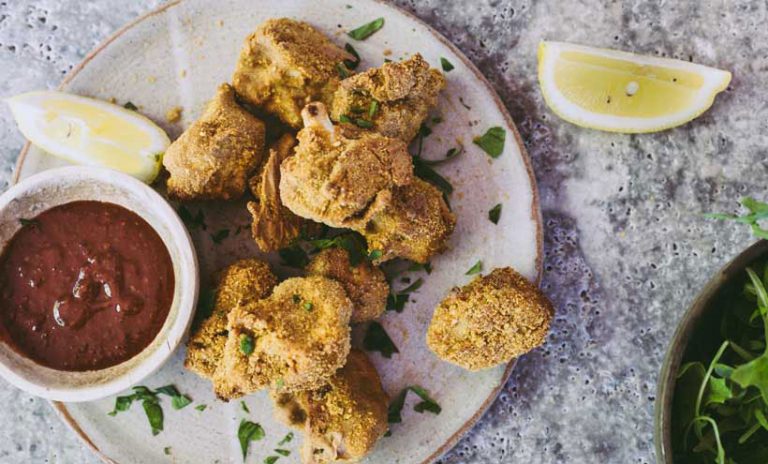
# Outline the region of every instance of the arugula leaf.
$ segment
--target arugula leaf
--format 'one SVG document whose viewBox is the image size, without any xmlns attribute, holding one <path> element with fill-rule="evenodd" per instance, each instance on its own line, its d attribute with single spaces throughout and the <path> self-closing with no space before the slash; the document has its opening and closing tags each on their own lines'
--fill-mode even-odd
<svg viewBox="0 0 768 464">
<path fill-rule="evenodd" d="M 478 260 L 466 273 L 465 275 L 472 275 L 480 273 L 482 270 L 483 265 L 482 260 Z"/>
<path fill-rule="evenodd" d="M 474 138 L 473 142 L 485 151 L 490 156 L 493 158 L 498 158 L 503 153 L 506 135 L 505 131 L 502 127 L 496 126 L 488 129 L 484 135 Z"/>
<path fill-rule="evenodd" d="M 346 43 L 344 48 L 348 53 L 354 57 L 352 60 L 344 60 L 343 62 L 347 69 L 352 70 L 356 69 L 360 63 L 361 59 L 358 53 L 352 45 L 348 43 Z"/>
<path fill-rule="evenodd" d="M 440 60 L 443 71 L 448 72 L 454 69 L 454 67 L 452 63 L 447 59 L 441 56 Z"/>
<path fill-rule="evenodd" d="M 369 322 L 369 324 L 363 340 L 363 345 L 366 351 L 378 351 L 386 358 L 391 358 L 393 353 L 399 353 L 399 351 L 381 324 L 375 321 Z"/>
<path fill-rule="evenodd" d="M 237 434 L 241 449 L 244 461 L 245 461 L 250 443 L 252 441 L 257 441 L 263 439 L 265 435 L 263 428 L 257 423 L 242 419 L 239 425 Z"/>
<path fill-rule="evenodd" d="M 496 205 L 490 210 L 489 209 L 488 216 L 489 220 L 495 224 L 498 224 L 501 215 L 502 209 L 502 204 L 500 203 Z"/>
<path fill-rule="evenodd" d="M 384 23 L 384 18 L 380 17 L 351 31 L 348 32 L 348 36 L 356 40 L 361 41 L 366 39 L 379 30 L 383 27 Z"/>
</svg>

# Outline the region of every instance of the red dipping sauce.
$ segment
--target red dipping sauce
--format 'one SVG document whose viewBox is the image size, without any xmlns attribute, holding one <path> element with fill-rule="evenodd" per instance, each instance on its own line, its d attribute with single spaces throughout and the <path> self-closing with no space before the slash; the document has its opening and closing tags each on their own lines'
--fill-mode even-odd
<svg viewBox="0 0 768 464">
<path fill-rule="evenodd" d="M 145 220 L 123 207 L 109 203 L 93 201 L 78 201 L 51 208 L 30 220 L 22 219 L 23 226 L 13 237 L 0 256 L 0 337 L 20 353 L 43 365 L 57 370 L 82 371 L 107 368 L 132 358 L 150 344 L 166 321 L 173 299 L 174 273 L 170 255 L 158 234 Z"/>
</svg>

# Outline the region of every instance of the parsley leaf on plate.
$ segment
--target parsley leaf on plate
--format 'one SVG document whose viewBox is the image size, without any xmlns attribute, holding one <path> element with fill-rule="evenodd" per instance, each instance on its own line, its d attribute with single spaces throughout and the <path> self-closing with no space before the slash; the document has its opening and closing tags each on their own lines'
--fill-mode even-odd
<svg viewBox="0 0 768 464">
<path fill-rule="evenodd" d="M 399 353 L 399 351 L 391 339 L 382 325 L 375 321 L 369 322 L 369 324 L 364 337 L 363 344 L 364 348 L 368 351 L 377 351 L 387 358 L 391 358 L 393 353 Z"/>
<path fill-rule="evenodd" d="M 243 419 L 242 419 L 239 425 L 237 434 L 243 457 L 243 461 L 246 458 L 250 442 L 253 441 L 257 441 L 263 439 L 265 435 L 263 428 L 259 424 Z"/>
<path fill-rule="evenodd" d="M 489 220 L 495 224 L 498 224 L 501 215 L 502 209 L 502 204 L 500 203 L 496 205 L 490 210 L 489 209 L 488 216 Z"/>
<path fill-rule="evenodd" d="M 473 142 L 485 151 L 490 156 L 493 158 L 498 158 L 503 153 L 506 135 L 506 131 L 500 127 L 496 126 L 488 129 L 484 135 L 473 138 Z"/>
<path fill-rule="evenodd" d="M 441 56 L 440 60 L 443 71 L 448 72 L 454 69 L 454 67 L 452 63 L 447 59 Z"/>
<path fill-rule="evenodd" d="M 384 18 L 380 17 L 351 31 L 348 32 L 348 36 L 356 40 L 360 41 L 366 39 L 379 30 L 383 27 L 384 23 Z"/>
</svg>

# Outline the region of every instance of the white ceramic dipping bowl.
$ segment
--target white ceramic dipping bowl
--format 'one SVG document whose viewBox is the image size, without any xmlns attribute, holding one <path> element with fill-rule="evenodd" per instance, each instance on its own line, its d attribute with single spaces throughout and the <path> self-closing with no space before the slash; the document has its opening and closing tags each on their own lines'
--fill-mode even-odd
<svg viewBox="0 0 768 464">
<path fill-rule="evenodd" d="M 162 239 L 171 257 L 175 278 L 173 301 L 166 321 L 155 338 L 142 352 L 122 363 L 105 369 L 80 372 L 61 371 L 42 366 L 20 354 L 0 340 L 0 375 L 15 386 L 32 394 L 52 400 L 71 402 L 88 401 L 110 396 L 140 382 L 159 368 L 171 355 L 185 336 L 193 316 L 199 289 L 199 274 L 196 254 L 187 230 L 174 210 L 161 195 L 145 184 L 125 174 L 102 168 L 72 166 L 48 170 L 23 180 L 0 196 L 0 248 L 4 249 L 7 243 L 21 227 L 20 218 L 32 218 L 44 211 L 56 206 L 74 201 L 90 200 L 108 202 L 122 206 L 136 213 L 151 225 Z"/>
</svg>

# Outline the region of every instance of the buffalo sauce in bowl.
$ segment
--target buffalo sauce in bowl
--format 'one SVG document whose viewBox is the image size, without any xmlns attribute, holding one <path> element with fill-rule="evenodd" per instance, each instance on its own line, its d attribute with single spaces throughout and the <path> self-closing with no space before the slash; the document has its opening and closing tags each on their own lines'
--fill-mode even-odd
<svg viewBox="0 0 768 464">
<path fill-rule="evenodd" d="M 174 294 L 174 273 L 171 257 L 160 236 L 145 220 L 126 208 L 110 203 L 94 201 L 76 201 L 51 208 L 32 219 L 22 219 L 22 227 L 11 239 L 0 256 L 0 337 L 20 353 L 40 364 L 57 370 L 80 371 L 104 369 L 126 361 L 139 353 L 152 342 L 163 326 L 171 308 Z"/>
</svg>

